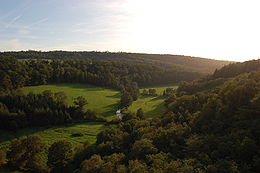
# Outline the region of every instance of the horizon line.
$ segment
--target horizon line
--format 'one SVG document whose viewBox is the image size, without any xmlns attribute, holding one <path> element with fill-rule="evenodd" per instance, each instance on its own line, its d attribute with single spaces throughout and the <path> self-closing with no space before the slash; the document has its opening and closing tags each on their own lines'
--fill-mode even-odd
<svg viewBox="0 0 260 173">
<path fill-rule="evenodd" d="M 254 58 L 244 61 L 237 61 L 239 60 L 234 61 L 225 59 L 217 59 L 206 57 L 200 56 L 186 55 L 182 54 L 164 53 L 155 53 L 143 52 L 119 51 L 111 51 L 107 50 L 103 51 L 99 50 L 66 50 L 60 49 L 46 50 L 29 49 L 25 50 L 7 50 L 1 51 L 0 49 L 0 53 L 11 52 L 28 52 L 32 51 L 39 52 L 57 52 L 61 51 L 68 52 L 89 52 L 110 53 L 121 53 L 132 54 L 136 54 L 159 55 L 164 56 L 162 55 L 177 56 L 182 56 L 194 58 L 199 58 L 212 60 L 219 61 L 237 62 L 244 62 L 253 60 L 257 60 L 260 59 L 260 58 Z"/>
</svg>

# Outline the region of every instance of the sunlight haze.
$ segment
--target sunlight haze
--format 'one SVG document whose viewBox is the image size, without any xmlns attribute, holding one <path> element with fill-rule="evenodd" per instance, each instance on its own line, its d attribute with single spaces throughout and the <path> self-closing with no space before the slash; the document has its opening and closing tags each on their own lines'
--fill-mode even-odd
<svg viewBox="0 0 260 173">
<path fill-rule="evenodd" d="M 100 51 L 114 51 L 151 53 L 166 54 L 176 54 L 218 59 L 234 61 L 243 61 L 253 59 L 258 59 L 260 55 L 259 43 L 260 37 L 260 26 L 259 22 L 260 12 L 259 8 L 260 2 L 256 0 L 195 0 L 103 0 L 46 0 L 42 1 L 38 0 L 2 0 L 0 8 L 0 51 L 23 50 L 42 50 L 46 51 L 51 50 Z"/>
</svg>

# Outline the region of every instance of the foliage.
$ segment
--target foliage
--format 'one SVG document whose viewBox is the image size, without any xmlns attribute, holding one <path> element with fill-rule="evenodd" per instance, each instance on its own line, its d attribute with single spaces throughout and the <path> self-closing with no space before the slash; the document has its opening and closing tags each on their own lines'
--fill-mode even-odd
<svg viewBox="0 0 260 173">
<path fill-rule="evenodd" d="M 259 140 L 260 132 L 259 127 L 260 121 L 259 117 L 260 113 L 260 71 L 250 67 L 248 73 L 242 73 L 247 66 L 241 65 L 243 68 L 238 70 L 242 72 L 232 74 L 232 76 L 224 79 L 209 76 L 192 83 L 182 84 L 182 87 L 176 91 L 168 90 L 171 93 L 167 96 L 165 104 L 167 109 L 165 113 L 161 112 L 161 116 L 153 119 L 145 120 L 141 118 L 142 111 L 140 110 L 138 114 L 128 113 L 123 117 L 121 122 L 110 126 L 99 133 L 95 145 L 91 146 L 87 145 L 76 151 L 74 172 L 88 173 L 105 172 L 129 172 L 136 173 L 143 172 L 170 173 L 174 172 L 183 173 L 189 172 L 200 173 L 215 173 L 260 172 L 259 164 L 260 162 L 260 147 Z M 122 75 L 119 80 L 122 85 L 122 93 L 128 93 L 128 96 L 122 97 L 122 100 L 133 100 L 138 95 L 136 81 L 131 79 L 131 77 Z M 20 165 L 16 158 L 20 158 L 20 155 L 15 153 L 20 153 L 19 147 L 25 146 L 19 142 L 11 145 L 10 151 L 7 154 L 7 160 L 11 163 Z M 4 102 L 0 106 L 3 113 L 12 112 L 9 106 Z M 59 153 L 60 147 L 54 147 L 53 153 Z M 128 102 L 121 102 L 124 108 L 128 106 Z M 50 93 L 46 92 L 44 97 L 50 97 Z M 55 104 L 65 106 L 60 102 L 54 102 Z M 35 155 L 42 151 L 36 150 Z M 78 106 L 74 109 L 78 112 Z M 69 149 L 63 152 L 70 151 L 70 146 Z M 28 168 L 23 166 L 22 169 Z M 18 146 L 18 150 L 14 150 Z"/>
<path fill-rule="evenodd" d="M 118 106 L 118 102 L 120 101 L 120 91 L 115 90 L 102 87 L 95 86 L 86 84 L 77 84 L 59 83 L 61 84 L 57 84 L 45 85 L 35 86 L 25 87 L 21 89 L 25 94 L 32 92 L 36 94 L 39 94 L 46 90 L 52 91 L 52 93 L 62 92 L 66 93 L 67 98 L 65 102 L 65 104 L 69 106 L 73 106 L 74 104 L 75 98 L 81 96 L 85 98 L 86 98 L 89 103 L 83 107 L 85 112 L 89 109 L 96 112 L 97 116 L 101 116 L 110 119 L 114 116 Z"/>
<path fill-rule="evenodd" d="M 131 53 L 119 52 L 115 53 L 111 52 L 101 52 L 93 51 L 89 52 L 83 51 L 79 52 L 57 51 L 52 51 L 46 52 L 40 51 L 36 51 L 28 50 L 30 51 L 10 52 L 0 52 L 0 55 L 14 57 L 18 59 L 44 59 L 42 58 L 49 59 L 83 59 L 91 61 L 123 61 L 128 63 L 143 64 L 147 64 L 155 66 L 160 66 L 164 68 L 169 68 L 181 70 L 180 72 L 190 72 L 192 71 L 206 73 L 214 72 L 215 69 L 223 66 L 231 62 L 225 61 L 220 61 L 209 59 L 179 55 L 171 55 L 151 54 Z"/>
<path fill-rule="evenodd" d="M 52 168 L 53 172 L 59 172 L 63 173 L 64 172 L 68 172 L 65 170 L 69 168 L 66 168 L 66 167 L 71 160 L 73 155 L 73 152 L 71 143 L 66 141 L 58 141 L 54 143 L 53 143 L 49 149 L 48 152 L 48 163 L 47 163 L 50 168 Z"/>
<path fill-rule="evenodd" d="M 206 173 L 217 172 L 231 172 L 235 173 L 242 172 L 259 172 L 259 161 L 260 155 L 259 151 L 260 147 L 259 142 L 259 121 L 260 107 L 259 103 L 260 83 L 260 71 L 252 71 L 252 72 L 240 75 L 231 79 L 227 79 L 225 83 L 217 85 L 218 87 L 201 90 L 193 94 L 185 95 L 176 93 L 173 97 L 169 97 L 166 102 L 167 108 L 167 112 L 161 117 L 150 120 L 142 120 L 134 116 L 130 116 L 118 125 L 109 128 L 99 134 L 96 146 L 97 155 L 99 154 L 103 165 L 108 163 L 102 158 L 117 153 L 124 153 L 125 157 L 123 164 L 128 172 L 184 172 Z M 207 81 L 211 82 L 211 78 Z M 208 82 L 204 80 L 200 82 Z"/>
<path fill-rule="evenodd" d="M 78 106 L 67 106 L 62 98 L 67 98 L 64 92 L 61 98 L 61 92 L 57 93 L 53 93 L 50 91 L 45 91 L 41 94 L 36 94 L 30 93 L 26 95 L 18 93 L 13 93 L 12 95 L 0 96 L 0 109 L 0 127 L 4 129 L 8 129 L 14 131 L 20 128 L 36 126 L 54 125 L 68 123 L 77 121 L 88 120 L 94 121 L 99 120 L 95 112 L 91 111 L 84 112 L 83 107 L 87 102 L 85 98 L 81 96 L 77 98 L 75 102 Z"/>
<path fill-rule="evenodd" d="M 35 172 L 46 172 L 46 166 L 40 155 L 45 149 L 45 145 L 41 140 L 41 139 L 35 136 L 31 136 L 26 138 L 15 141 L 11 144 L 9 151 L 7 152 L 7 156 L 8 164 L 11 168 L 15 168 L 19 170 Z"/>
</svg>

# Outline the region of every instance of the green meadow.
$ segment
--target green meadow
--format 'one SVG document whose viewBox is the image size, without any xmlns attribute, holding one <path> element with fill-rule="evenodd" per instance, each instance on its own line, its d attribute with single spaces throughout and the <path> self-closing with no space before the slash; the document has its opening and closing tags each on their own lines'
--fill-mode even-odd
<svg viewBox="0 0 260 173">
<path fill-rule="evenodd" d="M 102 123 L 89 123 L 84 123 L 70 124 L 61 126 L 45 127 L 40 127 L 28 128 L 22 129 L 16 132 L 12 132 L 8 131 L 0 130 L 0 150 L 6 150 L 12 141 L 18 138 L 27 136 L 32 135 L 38 136 L 49 146 L 54 142 L 60 140 L 66 140 L 71 142 L 73 146 L 77 146 L 78 144 L 82 144 L 88 141 L 89 143 L 94 144 L 96 140 L 96 136 L 100 131 L 107 127 Z M 107 118 L 108 119 L 112 119 L 115 115 L 120 98 L 120 92 L 115 90 L 91 85 L 83 84 L 54 84 L 50 85 L 46 85 L 25 87 L 21 89 L 25 94 L 30 92 L 37 93 L 41 93 L 46 90 L 50 90 L 54 92 L 65 92 L 67 96 L 67 104 L 72 105 L 75 98 L 79 96 L 83 96 L 87 99 L 89 103 L 85 107 L 85 109 L 90 109 L 95 110 L 98 114 Z M 42 156 L 46 158 L 46 155 Z M 3 171 L 5 170 L 0 170 L 0 172 Z"/>
<path fill-rule="evenodd" d="M 98 114 L 103 116 L 108 119 L 112 119 L 115 115 L 117 109 L 117 105 L 120 99 L 120 92 L 115 90 L 83 84 L 53 84 L 51 85 L 31 86 L 22 88 L 22 91 L 26 94 L 30 92 L 37 93 L 41 93 L 46 90 L 50 90 L 54 92 L 58 92 L 62 91 L 66 93 L 67 97 L 67 104 L 71 105 L 76 97 L 80 96 L 84 96 L 88 101 L 90 103 L 85 106 L 85 109 L 90 109 L 95 110 Z M 73 144 L 83 143 L 88 140 L 91 144 L 95 143 L 97 133 L 101 131 L 105 126 L 101 123 L 79 123 L 77 124 L 71 124 L 63 126 L 56 126 L 48 128 L 44 127 L 39 127 L 22 129 L 17 132 L 0 131 L 0 149 L 6 149 L 10 143 L 10 141 L 16 138 L 31 135 L 35 135 L 41 137 L 46 144 L 51 145 L 55 141 L 64 139 L 68 140 Z M 77 137 L 73 137 L 73 134 L 81 134 Z"/>
<path fill-rule="evenodd" d="M 22 88 L 22 91 L 26 94 L 30 92 L 36 93 L 40 93 L 46 90 L 50 90 L 54 92 L 59 92 L 61 91 L 66 93 L 67 97 L 67 104 L 72 105 L 75 98 L 79 96 L 83 96 L 87 99 L 89 103 L 85 106 L 85 109 L 90 109 L 94 110 L 100 115 L 105 117 L 109 119 L 112 119 L 117 109 L 117 106 L 120 100 L 120 92 L 115 90 L 86 84 L 71 84 L 65 83 L 67 84 L 58 84 L 46 85 L 34 86 L 26 87 Z"/>
<path fill-rule="evenodd" d="M 144 112 L 145 116 L 145 117 L 150 118 L 154 118 L 154 117 L 162 115 L 164 113 L 165 109 L 164 103 L 165 97 L 162 96 L 163 92 L 166 88 L 172 88 L 176 89 L 177 87 L 177 85 L 163 85 L 165 86 L 161 86 L 149 87 L 140 89 L 140 93 L 142 93 L 143 89 L 147 89 L 151 88 L 156 89 L 158 96 L 154 97 L 155 96 L 139 96 L 138 100 L 134 101 L 132 105 L 129 107 L 129 111 L 134 112 L 135 112 L 140 108 L 142 108 Z"/>
<path fill-rule="evenodd" d="M 20 137 L 23 137 L 33 135 L 40 137 L 47 146 L 48 148 L 53 142 L 61 140 L 65 140 L 71 142 L 74 148 L 75 147 L 80 144 L 84 144 L 85 142 L 89 142 L 90 144 L 94 144 L 96 140 L 96 135 L 103 129 L 107 127 L 104 124 L 100 123 L 88 122 L 90 123 L 80 123 L 61 126 L 47 127 L 42 127 L 30 128 L 22 129 L 17 132 L 13 132 L 0 130 L 0 150 L 6 150 L 12 141 Z M 7 170 L 0 169 L 1 173 L 20 173 L 16 171 L 12 172 L 7 169 Z M 42 155 L 43 159 L 47 159 L 47 152 Z"/>
<path fill-rule="evenodd" d="M 103 129 L 107 127 L 101 123 L 93 122 L 89 122 L 87 123 L 81 123 L 65 125 L 61 126 L 47 127 L 42 127 L 28 128 L 22 129 L 17 132 L 13 132 L 0 130 L 0 149 L 6 149 L 9 145 L 11 141 L 21 137 L 33 135 L 38 136 L 49 146 L 50 145 L 54 142 L 58 140 L 66 140 L 70 141 L 75 147 L 78 144 L 82 143 L 82 144 L 87 141 L 92 144 L 94 144 L 96 140 L 96 135 Z"/>
<path fill-rule="evenodd" d="M 95 110 L 98 114 L 103 116 L 108 119 L 112 119 L 115 115 L 116 109 L 117 111 L 117 106 L 120 100 L 120 92 L 115 90 L 86 84 L 53 84 L 51 85 L 47 85 L 35 86 L 25 87 L 21 90 L 25 93 L 33 92 L 36 93 L 40 93 L 46 90 L 50 90 L 56 92 L 62 91 L 66 93 L 68 98 L 67 99 L 67 104 L 73 104 L 74 99 L 79 96 L 83 96 L 87 99 L 89 103 L 85 107 L 85 109 L 90 109 Z M 139 96 L 138 100 L 133 102 L 133 104 L 129 107 L 129 111 L 136 112 L 138 108 L 143 108 L 146 118 L 152 118 L 160 115 L 165 111 L 164 102 L 164 97 L 162 96 L 163 92 L 166 88 L 172 88 L 176 89 L 178 85 L 164 85 L 162 86 L 147 87 L 146 89 L 152 88 L 156 89 L 158 96 L 154 97 L 150 96 Z M 141 92 L 145 87 L 139 90 Z"/>
</svg>

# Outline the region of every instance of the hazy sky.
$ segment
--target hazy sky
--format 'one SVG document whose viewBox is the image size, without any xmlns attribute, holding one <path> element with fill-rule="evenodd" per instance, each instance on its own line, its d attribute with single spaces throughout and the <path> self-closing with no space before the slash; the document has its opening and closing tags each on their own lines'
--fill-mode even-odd
<svg viewBox="0 0 260 173">
<path fill-rule="evenodd" d="M 1 0 L 0 7 L 0 51 L 13 50 L 88 50 L 111 51 L 137 52 L 178 54 L 230 60 L 242 61 L 250 59 L 256 59 L 260 57 L 260 0 Z"/>
</svg>

